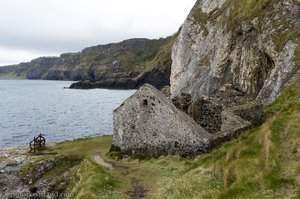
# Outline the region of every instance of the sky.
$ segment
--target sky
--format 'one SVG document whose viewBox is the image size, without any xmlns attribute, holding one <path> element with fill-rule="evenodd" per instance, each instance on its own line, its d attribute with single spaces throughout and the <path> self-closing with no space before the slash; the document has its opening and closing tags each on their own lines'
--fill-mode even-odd
<svg viewBox="0 0 300 199">
<path fill-rule="evenodd" d="M 86 47 L 116 42 L 131 38 L 157 38 L 169 36 L 176 32 L 182 24 L 197 0 L 0 0 L 0 66 L 25 62 L 41 56 L 58 56 L 62 53 L 71 52 L 78 52 Z"/>
</svg>

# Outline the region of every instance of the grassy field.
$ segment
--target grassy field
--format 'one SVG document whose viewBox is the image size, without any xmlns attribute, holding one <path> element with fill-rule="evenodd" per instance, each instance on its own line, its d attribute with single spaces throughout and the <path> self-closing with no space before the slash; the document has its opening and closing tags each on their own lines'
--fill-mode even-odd
<svg viewBox="0 0 300 199">
<path fill-rule="evenodd" d="M 0 73 L 0 79 L 25 79 L 26 78 L 25 75 L 19 76 L 18 76 L 15 74 L 4 74 Z"/>
<path fill-rule="evenodd" d="M 149 198 L 176 198 L 180 199 L 203 198 L 295 198 L 300 198 L 300 94 L 300 79 L 286 90 L 276 102 L 266 108 L 267 120 L 263 125 L 245 132 L 235 140 L 226 143 L 208 154 L 200 155 L 192 159 L 188 159 L 175 156 L 161 157 L 157 159 L 139 159 L 135 158 L 119 159 L 116 155 L 107 153 L 112 141 L 112 136 L 105 136 L 60 143 L 48 148 L 40 158 L 47 158 L 53 154 L 61 154 L 67 156 L 68 160 L 51 171 L 47 172 L 44 176 L 49 178 L 63 174 L 68 171 L 67 177 L 60 189 L 74 193 L 69 198 L 138 198 L 142 197 Z M 113 165 L 113 170 L 107 169 L 95 162 L 94 158 L 96 154 L 101 154 L 102 158 Z"/>
</svg>

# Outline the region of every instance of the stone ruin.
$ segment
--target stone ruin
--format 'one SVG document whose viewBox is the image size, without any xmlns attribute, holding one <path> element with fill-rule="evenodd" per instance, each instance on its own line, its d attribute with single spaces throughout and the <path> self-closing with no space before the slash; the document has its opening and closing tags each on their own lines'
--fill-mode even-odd
<svg viewBox="0 0 300 199">
<path fill-rule="evenodd" d="M 196 153 L 200 153 L 207 150 L 208 143 L 211 139 L 212 135 L 205 130 L 186 114 L 175 107 L 169 99 L 152 86 L 148 85 L 144 85 L 134 94 L 130 97 L 113 112 L 114 125 L 113 144 L 111 148 L 114 151 L 120 151 L 125 154 L 140 154 L 151 157 L 156 157 L 165 154 L 188 155 L 192 155 Z"/>
<path fill-rule="evenodd" d="M 181 96 L 178 96 L 172 99 L 173 104 L 179 109 L 187 114 L 196 122 L 207 131 L 212 134 L 221 131 L 222 121 L 221 112 L 222 114 L 223 109 L 222 105 L 218 104 L 216 104 L 210 101 L 203 98 L 198 99 L 194 102 L 192 102 L 191 97 L 189 94 L 182 93 Z"/>
<path fill-rule="evenodd" d="M 226 85 L 209 97 L 200 97 L 196 100 L 192 100 L 191 95 L 184 93 L 170 100 L 154 87 L 146 84 L 130 97 L 113 112 L 114 126 L 113 143 L 110 150 L 120 152 L 125 155 L 131 155 L 136 154 L 148 157 L 157 157 L 164 155 L 194 156 L 202 153 L 207 152 L 226 141 L 233 139 L 240 133 L 253 126 L 263 123 L 263 113 L 261 105 L 250 99 L 241 92 L 230 85 Z"/>
</svg>

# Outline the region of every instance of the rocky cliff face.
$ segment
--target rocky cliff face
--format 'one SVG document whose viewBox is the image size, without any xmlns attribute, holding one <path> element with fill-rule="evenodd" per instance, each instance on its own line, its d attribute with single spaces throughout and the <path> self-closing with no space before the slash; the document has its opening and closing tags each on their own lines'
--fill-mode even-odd
<svg viewBox="0 0 300 199">
<path fill-rule="evenodd" d="M 255 98 L 266 105 L 274 101 L 285 87 L 299 76 L 300 57 L 300 48 L 299 43 L 300 35 L 299 0 L 264 0 L 260 1 L 252 0 L 243 1 L 237 0 L 198 0 L 182 27 L 176 42 L 173 48 L 172 57 L 173 61 L 171 75 L 171 92 L 173 97 L 177 96 L 182 93 L 191 93 L 195 99 L 200 95 L 211 95 L 222 86 L 226 84 L 230 84 L 247 93 L 248 97 Z"/>
<path fill-rule="evenodd" d="M 29 79 L 67 80 L 90 80 L 95 87 L 120 88 L 135 88 L 145 83 L 149 83 L 159 88 L 169 84 L 170 71 L 171 65 L 171 51 L 176 35 L 165 39 L 154 40 L 144 39 L 130 39 L 122 42 L 96 46 L 87 48 L 78 53 L 68 53 L 60 55 L 60 57 L 43 57 L 35 59 L 30 62 L 12 66 L 0 67 L 0 74 L 14 74 L 18 76 L 25 76 Z M 81 84 L 77 84 L 79 88 Z"/>
<path fill-rule="evenodd" d="M 145 46 L 144 51 L 136 45 L 131 45 L 130 48 L 121 50 L 117 49 L 108 52 L 105 56 L 98 60 L 101 64 L 93 65 L 89 70 L 89 78 L 80 78 L 83 79 L 91 79 L 90 83 L 87 87 L 86 81 L 82 81 L 72 84 L 70 88 L 110 88 L 121 89 L 119 88 L 135 89 L 146 83 L 150 84 L 159 89 L 165 86 L 170 86 L 171 60 L 171 53 L 173 45 L 177 35 L 175 35 L 165 39 L 161 39 L 151 48 Z"/>
</svg>

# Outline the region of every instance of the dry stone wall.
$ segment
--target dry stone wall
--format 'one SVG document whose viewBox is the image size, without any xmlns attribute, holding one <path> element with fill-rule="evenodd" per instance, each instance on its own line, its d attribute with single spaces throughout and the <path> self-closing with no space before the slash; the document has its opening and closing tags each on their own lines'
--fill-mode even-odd
<svg viewBox="0 0 300 199">
<path fill-rule="evenodd" d="M 222 122 L 222 118 L 221 114 L 223 110 L 223 109 L 222 105 L 213 103 L 212 101 L 201 98 L 202 99 L 198 99 L 193 105 L 192 108 L 193 112 L 192 116 L 198 124 L 205 129 L 210 133 L 214 134 L 215 133 L 221 131 Z"/>
<path fill-rule="evenodd" d="M 169 99 L 152 86 L 148 85 L 144 85 L 133 95 L 129 98 L 119 107 L 114 112 L 114 127 L 113 144 L 111 148 L 112 151 L 119 151 L 125 154 L 130 155 L 137 154 L 149 157 L 157 157 L 161 155 L 167 155 L 171 154 L 185 156 L 191 156 L 208 151 L 209 146 L 208 143 L 212 136 L 192 119 L 186 114 L 176 108 Z"/>
<path fill-rule="evenodd" d="M 215 133 L 221 130 L 222 120 L 221 113 L 223 110 L 222 106 L 223 105 L 217 104 L 208 99 L 201 98 L 195 101 L 192 101 L 192 98 L 190 94 L 182 93 L 182 94 L 172 99 L 173 104 L 180 110 L 187 114 L 202 127 L 207 131 L 210 133 Z"/>
</svg>

